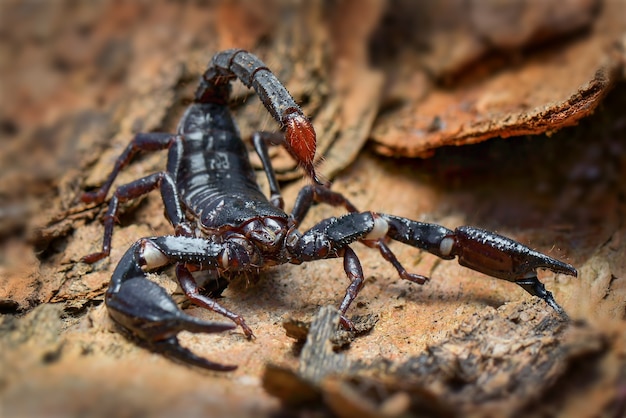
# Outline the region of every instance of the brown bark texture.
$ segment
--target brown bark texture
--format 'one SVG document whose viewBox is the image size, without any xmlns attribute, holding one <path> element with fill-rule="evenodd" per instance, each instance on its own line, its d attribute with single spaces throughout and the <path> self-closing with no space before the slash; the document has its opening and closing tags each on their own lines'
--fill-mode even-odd
<svg viewBox="0 0 626 418">
<path fill-rule="evenodd" d="M 272 0 L 192 1 L 4 1 L 0 2 L 0 408 L 1 416 L 334 416 L 393 417 L 418 416 L 623 416 L 626 410 L 626 69 L 626 2 L 619 0 L 424 2 L 382 0 L 318 2 Z M 105 207 L 80 204 L 81 194 L 102 184 L 122 150 L 137 132 L 173 132 L 214 52 L 233 47 L 247 49 L 261 58 L 287 87 L 311 119 L 317 132 L 319 171 L 361 210 L 373 210 L 453 227 L 469 224 L 501 233 L 577 267 L 578 278 L 541 272 L 540 278 L 571 317 L 567 322 L 513 284 L 492 278 L 397 243 L 389 245 L 408 270 L 432 278 L 423 286 L 403 281 L 375 249 L 354 245 L 365 271 L 366 284 L 351 309 L 358 332 L 337 331 L 337 307 L 348 283 L 340 259 L 281 266 L 232 282 L 219 302 L 247 319 L 257 338 L 247 341 L 240 329 L 213 335 L 183 334 L 180 341 L 199 355 L 240 368 L 230 373 L 207 372 L 173 362 L 141 347 L 118 332 L 103 302 L 110 275 L 127 248 L 140 237 L 173 233 L 157 191 L 123 206 L 110 257 L 89 266 L 80 257 L 100 249 Z M 231 105 L 244 139 L 257 130 L 279 129 L 252 92 L 236 82 Z M 271 149 L 274 165 L 282 184 L 288 211 L 305 180 L 287 151 Z M 164 169 L 165 151 L 141 155 L 120 174 L 116 186 Z M 206 319 L 224 319 L 186 302 L 169 269 L 150 277 L 169 290 L 187 313 Z M 304 228 L 321 219 L 342 214 L 341 209 L 318 205 L 311 210 Z"/>
</svg>

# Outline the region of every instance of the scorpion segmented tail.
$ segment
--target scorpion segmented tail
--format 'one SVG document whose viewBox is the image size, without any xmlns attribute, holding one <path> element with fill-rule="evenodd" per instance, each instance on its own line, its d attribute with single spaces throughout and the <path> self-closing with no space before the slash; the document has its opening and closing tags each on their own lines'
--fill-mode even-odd
<svg viewBox="0 0 626 418">
<path fill-rule="evenodd" d="M 285 132 L 286 148 L 316 183 L 323 184 L 317 177 L 314 167 L 314 159 L 316 148 L 316 134 L 311 123 L 286 89 L 264 63 L 254 55 L 244 50 L 232 49 L 215 54 L 207 70 L 203 75 L 195 97 L 196 103 L 214 103 L 227 104 L 230 92 L 230 82 L 237 77 L 245 85 L 254 89 L 267 109 Z"/>
</svg>

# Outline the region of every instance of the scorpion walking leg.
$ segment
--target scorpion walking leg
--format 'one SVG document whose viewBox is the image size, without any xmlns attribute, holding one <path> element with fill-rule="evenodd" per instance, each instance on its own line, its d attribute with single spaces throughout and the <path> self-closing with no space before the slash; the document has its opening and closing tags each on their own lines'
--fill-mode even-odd
<svg viewBox="0 0 626 418">
<path fill-rule="evenodd" d="M 171 223 L 180 230 L 186 229 L 183 225 L 184 217 L 175 183 L 171 176 L 166 172 L 159 172 L 119 187 L 115 192 L 109 204 L 108 210 L 104 218 L 104 229 L 102 249 L 100 252 L 89 254 L 81 260 L 87 263 L 93 263 L 103 258 L 107 257 L 110 253 L 113 230 L 116 221 L 119 208 L 119 204 L 142 195 L 146 194 L 160 186 L 162 196 L 166 210 L 166 214 Z"/>
<path fill-rule="evenodd" d="M 401 278 L 412 282 L 418 284 L 422 284 L 426 283 L 429 279 L 428 277 L 418 274 L 414 273 L 410 273 L 404 268 L 395 255 L 385 243 L 380 239 L 373 244 L 379 249 L 379 251 L 385 260 L 392 264 L 392 265 L 396 270 Z"/>
<path fill-rule="evenodd" d="M 370 212 L 364 213 L 351 213 L 338 218 L 329 218 L 322 221 L 307 231 L 298 239 L 287 245 L 289 252 L 300 261 L 307 261 L 330 258 L 342 257 L 344 262 L 344 270 L 350 282 L 339 308 L 342 315 L 341 320 L 342 325 L 349 330 L 354 328 L 350 320 L 345 317 L 346 312 L 363 287 L 364 279 L 362 268 L 357 256 L 349 246 L 350 243 L 367 238 L 372 233 L 377 234 L 374 218 Z"/>
<path fill-rule="evenodd" d="M 199 293 L 199 288 L 194 278 L 189 270 L 184 265 L 179 264 L 176 269 L 176 274 L 182 289 L 189 300 L 195 304 L 213 311 L 230 319 L 242 328 L 243 331 L 247 338 L 254 338 L 254 335 L 252 331 L 245 322 L 244 318 L 234 313 L 223 307 L 214 300 Z"/>
<path fill-rule="evenodd" d="M 284 145 L 285 141 L 284 135 L 279 133 L 263 132 L 258 132 L 253 135 L 253 144 L 256 152 L 261 160 L 265 172 L 268 180 L 270 191 L 270 202 L 275 206 L 281 209 L 284 209 L 284 201 L 281 194 L 280 189 L 271 161 L 268 150 L 268 145 Z"/>
<path fill-rule="evenodd" d="M 296 199 L 292 213 L 292 216 L 296 226 L 300 224 L 314 203 L 325 203 L 335 207 L 340 206 L 344 207 L 348 212 L 353 213 L 358 212 L 358 209 L 344 196 L 325 187 L 317 185 L 309 185 L 302 188 Z M 401 278 L 419 284 L 424 284 L 429 278 L 418 274 L 408 272 L 402 265 L 382 238 L 374 240 L 363 240 L 362 243 L 370 247 L 377 247 L 383 258 L 394 266 Z"/>
<path fill-rule="evenodd" d="M 146 278 L 145 269 L 153 268 L 167 262 L 164 258 L 154 254 L 154 239 L 142 239 L 137 242 L 127 251 L 114 271 L 105 299 L 110 316 L 121 326 L 152 349 L 172 358 L 197 366 L 212 370 L 225 371 L 234 370 L 236 366 L 218 364 L 196 355 L 179 344 L 177 334 L 183 330 L 195 333 L 213 333 L 222 332 L 234 328 L 234 324 L 204 321 L 186 314 L 179 309 L 169 294 L 160 286 Z"/>
<path fill-rule="evenodd" d="M 180 140 L 180 137 L 167 133 L 138 133 L 132 140 L 116 161 L 114 168 L 104 184 L 96 191 L 83 194 L 81 200 L 86 203 L 102 203 L 106 196 L 116 177 L 123 168 L 128 165 L 135 155 L 141 151 L 154 151 L 168 148 L 173 143 Z"/>
<path fill-rule="evenodd" d="M 167 171 L 153 174 L 119 187 L 111 199 L 108 210 L 104 218 L 104 229 L 102 251 L 83 257 L 82 261 L 90 264 L 108 256 L 110 252 L 113 229 L 116 221 L 120 203 L 139 197 L 150 192 L 160 186 L 162 198 L 165 206 L 166 215 L 175 228 L 178 235 L 192 235 L 191 229 L 184 221 L 184 216 L 175 182 L 174 174 L 181 157 L 182 145 L 182 137 L 168 134 L 150 133 L 136 135 L 118 160 L 106 183 L 96 192 L 84 194 L 82 199 L 86 202 L 99 202 L 103 201 L 118 173 L 132 158 L 138 151 L 155 150 L 169 148 L 168 163 Z"/>
<path fill-rule="evenodd" d="M 346 293 L 342 302 L 340 305 L 339 310 L 341 314 L 340 322 L 346 329 L 353 330 L 354 326 L 350 320 L 346 318 L 345 314 L 356 297 L 363 287 L 364 283 L 364 274 L 359 260 L 355 252 L 351 248 L 346 246 L 343 253 L 344 270 L 350 280 L 350 284 L 346 290 Z"/>
<path fill-rule="evenodd" d="M 300 224 L 306 216 L 310 208 L 316 203 L 325 203 L 335 207 L 342 206 L 349 212 L 358 212 L 358 209 L 347 199 L 341 194 L 333 191 L 326 187 L 315 185 L 307 185 L 301 189 L 294 203 L 294 206 L 291 215 L 296 224 L 296 226 Z"/>
</svg>

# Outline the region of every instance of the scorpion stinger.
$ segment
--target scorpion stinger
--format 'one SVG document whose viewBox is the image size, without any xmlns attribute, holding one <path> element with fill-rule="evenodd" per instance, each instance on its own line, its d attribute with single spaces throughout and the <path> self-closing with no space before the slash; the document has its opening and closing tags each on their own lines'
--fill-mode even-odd
<svg viewBox="0 0 626 418">
<path fill-rule="evenodd" d="M 148 279 L 148 272 L 174 265 L 177 279 L 187 298 L 197 305 L 216 312 L 232 321 L 251 339 L 254 333 L 242 317 L 209 297 L 219 295 L 233 276 L 257 274 L 260 270 L 287 263 L 298 264 L 325 258 L 343 258 L 344 270 L 350 282 L 340 306 L 343 327 L 353 326 L 345 315 L 364 284 L 363 268 L 350 244 L 359 242 L 379 250 L 382 256 L 396 268 L 401 278 L 420 284 L 427 282 L 427 277 L 407 272 L 384 241 L 390 238 L 433 253 L 444 259 L 458 258 L 461 264 L 495 277 L 515 282 L 529 292 L 542 298 L 558 311 L 562 311 L 552 296 L 538 280 L 535 273 L 536 268 L 546 268 L 566 274 L 577 275 L 574 268 L 491 232 L 465 227 L 452 231 L 440 226 L 372 212 L 359 212 L 342 194 L 331 191 L 314 172 L 315 132 L 310 122 L 281 83 L 258 58 L 246 51 L 228 50 L 216 54 L 201 79 L 194 101 L 187 109 L 179 124 L 177 133 L 141 133 L 136 135 L 117 160 L 112 171 L 100 189 L 83 195 L 83 202 L 100 204 L 104 201 L 117 176 L 136 154 L 143 151 L 168 150 L 166 169 L 118 187 L 111 198 L 104 220 L 104 234 L 100 251 L 84 257 L 84 262 L 93 263 L 109 255 L 114 226 L 121 203 L 159 189 L 167 217 L 174 229 L 174 236 L 140 238 L 124 255 L 114 271 L 105 299 L 110 315 L 117 323 L 152 349 L 193 365 L 214 370 L 231 370 L 235 367 L 217 364 L 200 357 L 180 345 L 177 336 L 180 331 L 215 333 L 234 328 L 234 324 L 204 321 L 183 313 L 163 288 Z M 237 78 L 254 90 L 285 133 L 258 133 L 253 136 L 254 147 L 260 158 L 270 186 L 269 200 L 261 190 L 248 157 L 248 152 L 227 106 L 231 81 Z M 267 149 L 269 145 L 284 145 L 314 181 L 299 192 L 291 215 L 284 213 L 284 204 Z M 297 228 L 313 204 L 318 202 L 345 208 L 349 213 L 341 217 L 324 219 L 302 234 Z M 196 281 L 194 273 L 200 271 L 214 278 L 204 289 Z"/>
</svg>

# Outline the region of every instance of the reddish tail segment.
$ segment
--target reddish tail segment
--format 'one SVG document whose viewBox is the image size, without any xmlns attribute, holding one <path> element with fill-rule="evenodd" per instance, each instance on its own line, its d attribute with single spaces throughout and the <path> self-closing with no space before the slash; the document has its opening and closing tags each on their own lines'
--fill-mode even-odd
<svg viewBox="0 0 626 418">
<path fill-rule="evenodd" d="M 230 82 L 237 77 L 245 85 L 254 89 L 265 106 L 276 121 L 280 123 L 282 128 L 285 132 L 284 146 L 303 168 L 309 177 L 320 185 L 322 182 L 315 173 L 314 160 L 316 148 L 316 136 L 313 126 L 288 91 L 262 61 L 252 54 L 243 50 L 231 49 L 219 53 L 214 56 L 207 71 L 203 74 L 201 83 L 196 93 L 196 103 L 227 103 L 230 91 Z"/>
</svg>

